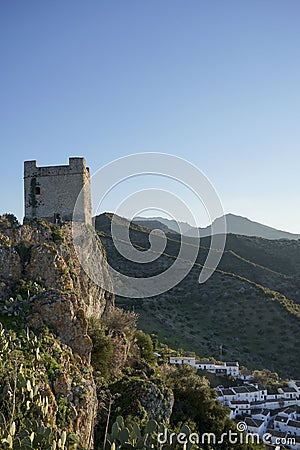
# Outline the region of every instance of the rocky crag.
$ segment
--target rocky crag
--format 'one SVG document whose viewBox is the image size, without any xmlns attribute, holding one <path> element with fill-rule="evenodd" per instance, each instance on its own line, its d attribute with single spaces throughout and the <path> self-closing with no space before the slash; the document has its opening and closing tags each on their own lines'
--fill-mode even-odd
<svg viewBox="0 0 300 450">
<path fill-rule="evenodd" d="M 0 226 L 0 293 L 2 300 L 1 307 L 2 313 L 6 313 L 7 319 L 16 317 L 17 322 L 24 311 L 26 289 L 30 297 L 24 323 L 28 329 L 33 331 L 46 329 L 51 345 L 44 343 L 48 353 L 57 367 L 41 388 L 47 392 L 47 402 L 51 404 L 52 418 L 48 417 L 48 421 L 62 429 L 75 433 L 83 447 L 91 448 L 93 440 L 93 425 L 97 412 L 97 394 L 90 363 L 92 343 L 87 331 L 89 317 L 101 318 L 107 309 L 113 306 L 113 295 L 90 281 L 79 265 L 72 243 L 71 225 L 67 224 L 60 228 L 41 222 L 36 222 L 29 226 L 13 226 L 3 217 Z M 57 424 L 55 419 L 62 399 L 66 401 L 67 409 L 71 411 L 69 423 L 64 422 Z M 6 301 L 11 297 L 16 297 L 19 292 L 19 301 Z M 47 367 L 44 365 L 44 371 L 47 376 Z M 46 340 L 43 332 L 42 340 Z"/>
</svg>

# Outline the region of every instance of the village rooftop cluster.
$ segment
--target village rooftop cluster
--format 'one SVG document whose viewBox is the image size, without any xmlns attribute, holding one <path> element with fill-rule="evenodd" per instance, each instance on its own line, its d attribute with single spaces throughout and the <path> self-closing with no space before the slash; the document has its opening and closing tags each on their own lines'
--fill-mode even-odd
<svg viewBox="0 0 300 450">
<path fill-rule="evenodd" d="M 227 407 L 229 411 L 229 417 L 237 422 L 243 421 L 246 432 L 260 436 L 262 438 L 267 433 L 270 437 L 270 443 L 276 448 L 289 448 L 293 450 L 300 450 L 300 381 L 294 380 L 290 380 L 285 387 L 278 387 L 277 393 L 269 393 L 265 387 L 252 383 L 254 377 L 251 372 L 241 371 L 238 362 L 228 362 L 216 363 L 212 361 L 203 360 L 198 360 L 194 357 L 171 356 L 169 360 L 169 364 L 188 364 L 200 370 L 204 370 L 218 375 L 231 376 L 243 381 L 243 385 L 226 388 L 222 386 L 217 387 L 217 400 L 221 402 L 222 406 Z"/>
</svg>

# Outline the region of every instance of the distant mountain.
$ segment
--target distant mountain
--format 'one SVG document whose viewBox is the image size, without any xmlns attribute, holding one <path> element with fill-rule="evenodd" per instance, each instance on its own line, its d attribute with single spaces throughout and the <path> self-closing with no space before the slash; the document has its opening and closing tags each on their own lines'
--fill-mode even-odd
<svg viewBox="0 0 300 450">
<path fill-rule="evenodd" d="M 276 240 L 281 239 L 300 239 L 300 234 L 294 234 L 289 232 L 278 230 L 274 228 L 267 226 L 251 220 L 247 218 L 232 214 L 226 214 L 227 229 L 227 233 L 238 234 L 247 236 L 260 237 L 266 239 Z M 211 235 L 211 226 L 201 229 L 201 236 L 207 236 Z M 219 221 L 221 220 L 217 218 L 215 222 Z"/>
<path fill-rule="evenodd" d="M 287 239 L 293 239 L 295 240 L 300 239 L 300 234 L 295 234 L 288 232 L 279 230 L 256 222 L 244 217 L 232 214 L 226 214 L 227 229 L 227 233 L 236 234 L 247 236 L 259 237 L 270 240 Z M 148 218 L 139 217 L 133 220 L 136 223 L 147 227 L 151 229 L 158 228 L 162 229 L 164 231 L 169 231 L 164 228 L 167 227 L 171 231 L 179 233 L 179 229 L 178 224 L 180 225 L 183 234 L 193 237 L 197 234 L 195 228 L 184 222 L 179 222 L 177 224 L 175 220 L 170 220 L 160 217 Z M 203 237 L 210 236 L 212 232 L 210 225 L 205 228 L 200 228 L 200 236 Z M 221 221 L 218 217 L 214 222 Z M 160 227 L 159 223 L 163 224 L 164 227 Z"/>
<path fill-rule="evenodd" d="M 141 226 L 147 227 L 151 229 L 160 229 L 167 232 L 174 232 L 178 233 L 185 234 L 190 231 L 192 227 L 189 223 L 180 221 L 172 220 L 161 217 L 137 217 L 133 219 L 133 222 Z"/>
<path fill-rule="evenodd" d="M 177 232 L 167 225 L 161 221 L 165 220 L 162 218 L 157 219 L 155 218 L 145 218 L 147 219 L 140 217 L 142 218 L 137 218 L 133 220 L 134 224 L 139 225 L 137 226 L 145 227 L 152 230 L 157 229 L 161 230 L 167 233 L 170 233 Z M 176 227 L 176 223 L 174 220 L 175 225 Z M 187 224 L 189 228 L 188 229 L 191 227 Z M 178 230 L 180 229 L 177 226 Z"/>
</svg>

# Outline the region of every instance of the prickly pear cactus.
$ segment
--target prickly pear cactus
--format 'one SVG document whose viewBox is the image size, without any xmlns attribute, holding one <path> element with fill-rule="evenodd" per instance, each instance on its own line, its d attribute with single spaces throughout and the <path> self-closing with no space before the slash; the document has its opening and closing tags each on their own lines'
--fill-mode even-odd
<svg viewBox="0 0 300 450">
<path fill-rule="evenodd" d="M 172 438 L 170 434 L 163 425 L 158 425 L 155 420 L 148 421 L 142 430 L 138 424 L 134 423 L 126 427 L 122 416 L 118 416 L 111 428 L 111 432 L 106 437 L 106 441 L 104 445 L 105 450 L 147 450 L 151 449 L 160 450 L 173 450 L 177 449 L 186 450 L 201 450 L 199 447 L 189 442 L 189 438 L 191 431 L 189 427 L 185 425 L 181 428 L 180 432 L 186 436 L 186 444 L 177 444 Z M 159 433 L 162 438 L 158 439 Z"/>
<path fill-rule="evenodd" d="M 24 329 L 18 332 L 5 329 L 0 322 L 0 448 L 18 450 L 64 450 L 79 449 L 76 439 L 72 442 L 68 438 L 67 432 L 58 428 L 53 421 L 53 398 L 49 399 L 49 392 L 46 388 L 48 381 L 43 359 L 42 341 L 31 331 Z M 52 407 L 52 416 L 48 411 Z"/>
</svg>

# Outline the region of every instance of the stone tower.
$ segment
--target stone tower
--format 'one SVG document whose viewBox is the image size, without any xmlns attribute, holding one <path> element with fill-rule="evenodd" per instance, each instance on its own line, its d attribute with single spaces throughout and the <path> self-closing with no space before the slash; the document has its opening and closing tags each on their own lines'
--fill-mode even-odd
<svg viewBox="0 0 300 450">
<path fill-rule="evenodd" d="M 85 158 L 71 157 L 68 165 L 42 167 L 38 167 L 37 161 L 24 161 L 24 183 L 25 205 L 25 212 L 24 223 L 28 222 L 30 219 L 39 218 L 52 222 L 57 223 L 74 220 L 92 225 L 91 199 L 90 186 L 90 177 L 89 168 L 86 167 L 86 163 Z M 74 208 L 77 201 L 76 216 L 73 217 Z"/>
</svg>

